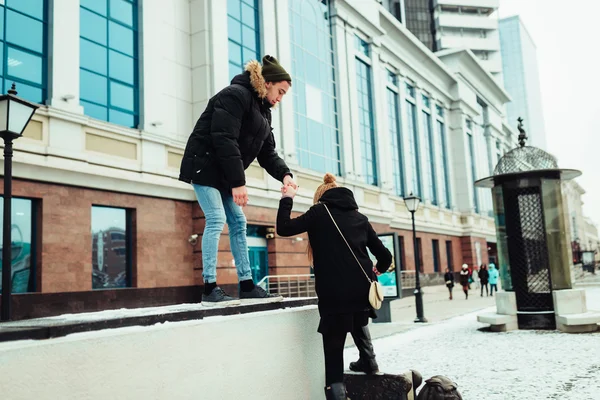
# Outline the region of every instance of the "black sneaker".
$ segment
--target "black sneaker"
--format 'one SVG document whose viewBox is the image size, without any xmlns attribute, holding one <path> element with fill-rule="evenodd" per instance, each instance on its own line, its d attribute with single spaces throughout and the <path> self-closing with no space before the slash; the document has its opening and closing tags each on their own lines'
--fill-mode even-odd
<svg viewBox="0 0 600 400">
<path fill-rule="evenodd" d="M 241 301 L 230 296 L 225 293 L 221 288 L 217 286 L 212 291 L 209 295 L 203 294 L 202 297 L 202 304 L 205 306 L 227 306 L 240 305 Z"/>
<path fill-rule="evenodd" d="M 245 303 L 254 301 L 257 302 L 266 302 L 266 303 L 282 301 L 283 297 L 278 295 L 274 295 L 270 294 L 260 286 L 255 285 L 251 291 L 240 291 L 240 299 L 245 301 Z"/>
<path fill-rule="evenodd" d="M 349 366 L 350 370 L 354 372 L 361 372 L 369 375 L 374 374 L 379 374 L 379 368 L 377 363 L 375 359 L 366 359 L 360 358 L 355 362 L 351 362 Z"/>
</svg>

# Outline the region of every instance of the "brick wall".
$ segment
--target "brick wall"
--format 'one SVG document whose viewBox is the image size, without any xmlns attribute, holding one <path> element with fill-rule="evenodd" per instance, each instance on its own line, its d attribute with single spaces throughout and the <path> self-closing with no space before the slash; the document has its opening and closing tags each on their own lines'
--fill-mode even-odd
<svg viewBox="0 0 600 400">
<path fill-rule="evenodd" d="M 479 266 L 477 264 L 476 247 L 476 243 L 479 243 L 481 250 L 481 263 L 489 264 L 489 259 L 488 254 L 487 243 L 484 238 L 474 237 L 460 237 L 460 243 L 462 250 L 462 263 L 467 263 L 470 267 L 475 266 Z"/>
<path fill-rule="evenodd" d="M 132 281 L 134 287 L 148 288 L 196 285 L 202 285 L 202 234 L 205 223 L 204 215 L 196 202 L 186 202 L 20 180 L 13 180 L 13 195 L 37 200 L 39 245 L 38 254 L 38 292 L 68 292 L 92 290 L 92 255 L 91 210 L 92 205 L 126 208 L 133 210 L 133 253 Z M 446 253 L 446 241 L 451 242 L 454 270 L 458 270 L 463 262 L 471 263 L 475 261 L 475 242 L 480 241 L 483 261 L 488 262 L 487 244 L 483 238 L 460 237 L 418 232 L 417 237 L 421 239 L 422 247 L 423 273 L 434 273 L 432 239 L 439 240 L 440 272 L 444 271 L 448 264 Z M 293 238 L 276 237 L 267 240 L 269 257 L 269 275 L 306 274 L 310 272 L 309 261 L 306 252 L 308 241 L 305 233 L 301 242 Z M 229 243 L 227 225 L 219 243 L 217 272 L 219 284 L 237 284 L 237 276 Z M 412 231 L 394 230 L 385 224 L 373 224 L 378 233 L 397 232 L 404 240 L 401 258 L 405 270 L 415 270 Z M 244 209 L 249 224 L 275 227 L 277 210 L 250 206 Z M 199 235 L 198 244 L 191 246 L 187 240 L 193 232 Z"/>
<path fill-rule="evenodd" d="M 38 249 L 38 265 L 41 265 L 38 290 L 44 292 L 63 292 L 92 290 L 92 255 L 91 206 L 96 205 L 129 208 L 134 210 L 134 253 L 132 269 L 133 275 L 133 286 L 143 288 L 192 285 L 194 281 L 192 251 L 187 239 L 192 232 L 192 203 L 162 199 L 21 180 L 13 180 L 13 196 L 29 198 L 37 201 L 41 215 L 39 221 L 37 234 L 41 236 L 41 249 Z"/>
</svg>

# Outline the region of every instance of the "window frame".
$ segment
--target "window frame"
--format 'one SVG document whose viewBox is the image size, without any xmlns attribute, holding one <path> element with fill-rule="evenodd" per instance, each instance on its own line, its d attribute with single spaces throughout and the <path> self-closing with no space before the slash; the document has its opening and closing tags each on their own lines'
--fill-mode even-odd
<svg viewBox="0 0 600 400">
<path fill-rule="evenodd" d="M 374 87 L 373 71 L 370 56 L 366 56 L 364 52 L 371 54 L 370 46 L 367 41 L 355 34 L 355 61 L 357 82 L 363 78 L 359 73 L 358 69 L 364 66 L 366 74 L 364 78 L 366 80 L 367 93 L 360 93 L 357 85 L 357 97 L 366 95 L 367 104 L 368 108 L 369 128 L 368 137 L 371 149 L 364 148 L 366 144 L 363 129 L 366 128 L 359 123 L 359 136 L 361 153 L 360 156 L 363 169 L 371 164 L 373 171 L 371 176 L 368 170 L 363 170 L 361 176 L 363 182 L 373 186 L 379 186 L 378 155 L 377 149 L 378 143 L 377 139 L 375 110 Z M 357 110 L 359 114 L 364 111 L 367 111 L 359 106 L 360 102 L 357 105 Z M 367 151 L 371 154 L 370 161 L 366 153 Z"/>
<path fill-rule="evenodd" d="M 405 170 L 405 165 L 403 147 L 402 112 L 400 92 L 398 81 L 398 76 L 390 70 L 386 70 L 388 75 L 386 81 L 386 99 L 388 114 L 393 108 L 394 116 L 388 115 L 388 131 L 390 136 L 392 151 L 396 154 L 391 157 L 394 164 L 393 168 L 394 186 L 394 193 L 396 196 L 403 197 L 406 195 Z M 395 121 L 395 127 L 392 128 L 392 117 Z M 398 145 L 394 147 L 394 139 Z M 391 100 L 394 103 L 392 108 Z M 398 159 L 396 164 L 395 156 Z M 393 133 L 392 129 L 396 130 Z"/>
<path fill-rule="evenodd" d="M 31 234 L 29 271 L 28 289 L 24 292 L 15 292 L 13 285 L 14 276 L 11 276 L 11 292 L 14 294 L 23 294 L 40 292 L 41 284 L 41 253 L 42 245 L 41 241 L 42 237 L 42 225 L 41 200 L 36 198 L 17 196 L 11 196 L 11 210 L 14 210 L 14 204 L 12 204 L 14 200 L 27 200 L 31 202 L 30 214 L 31 216 L 31 227 L 30 225 Z M 4 201 L 4 194 L 0 194 L 0 198 Z M 14 269 L 12 269 L 12 261 L 11 263 L 11 269 L 14 274 Z M 2 269 L 0 264 L 0 275 Z M 3 291 L 0 288 L 0 293 Z"/>
<path fill-rule="evenodd" d="M 92 9 L 88 8 L 84 5 L 80 3 L 79 9 L 80 15 L 82 9 L 106 20 L 106 44 L 100 43 L 92 39 L 82 36 L 82 32 L 80 27 L 79 35 L 80 57 L 79 74 L 80 90 L 79 92 L 80 104 L 84 109 L 84 114 L 89 117 L 112 124 L 123 126 L 134 129 L 138 129 L 140 124 L 140 64 L 139 43 L 140 37 L 139 32 L 140 20 L 138 0 L 124 0 L 132 5 L 132 26 L 112 17 L 110 13 L 111 5 L 111 1 L 107 0 L 106 5 L 106 15 L 103 15 Z M 106 74 L 91 70 L 81 65 L 81 43 L 83 40 L 106 49 Z M 106 104 L 102 104 L 95 101 L 82 97 L 81 71 L 106 79 Z M 133 83 L 131 84 L 112 76 L 110 72 L 110 53 L 111 51 L 123 56 L 133 59 Z M 133 32 L 132 55 L 127 54 L 118 49 L 111 47 L 110 36 L 110 22 L 130 30 Z M 133 92 L 133 111 L 117 106 L 112 105 L 111 96 L 112 92 L 111 87 L 113 83 L 131 88 Z M 85 112 L 85 104 L 81 103 L 88 103 L 97 107 L 101 107 L 106 109 L 106 119 L 99 118 L 91 115 Z M 133 121 L 132 126 L 122 124 L 118 122 L 111 121 L 111 110 L 122 114 L 126 114 L 133 117 Z"/>
<path fill-rule="evenodd" d="M 92 240 L 92 252 L 90 256 L 92 257 L 92 273 L 91 277 L 92 281 L 92 290 L 108 290 L 125 289 L 137 287 L 137 277 L 135 265 L 136 261 L 135 252 L 136 243 L 135 238 L 135 209 L 125 207 L 121 207 L 96 203 L 92 203 L 90 210 L 90 224 L 93 228 L 93 219 L 92 211 L 94 207 L 101 208 L 112 209 L 125 211 L 125 250 L 126 248 L 125 263 L 126 283 L 124 287 L 117 287 L 95 288 L 93 286 L 93 231 L 91 232 Z"/>
<path fill-rule="evenodd" d="M 2 82 L 0 89 L 5 93 L 13 82 L 16 84 L 16 90 L 19 91 L 19 84 L 29 86 L 41 90 L 41 98 L 39 103 L 26 97 L 22 93 L 18 95 L 37 104 L 44 104 L 48 99 L 48 83 L 49 79 L 48 75 L 48 40 L 49 34 L 48 29 L 49 25 L 48 21 L 49 11 L 49 0 L 43 0 L 42 20 L 36 17 L 25 13 L 6 4 L 4 0 L 0 6 L 3 10 L 2 22 L 3 26 L 2 38 L 0 42 L 3 47 L 2 60 L 2 74 L 0 74 L 0 78 Z M 42 23 L 42 52 L 40 53 L 34 50 L 17 44 L 7 42 L 8 10 L 15 13 Z M 29 55 L 41 58 L 41 84 L 8 74 L 8 49 L 10 48 L 25 53 Z"/>
</svg>

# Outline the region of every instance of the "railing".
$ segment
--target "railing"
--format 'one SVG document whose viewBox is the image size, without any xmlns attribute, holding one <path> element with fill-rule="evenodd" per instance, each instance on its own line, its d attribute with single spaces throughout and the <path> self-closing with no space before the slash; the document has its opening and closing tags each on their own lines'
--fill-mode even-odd
<svg viewBox="0 0 600 400">
<path fill-rule="evenodd" d="M 444 285 L 443 275 L 439 273 L 432 273 L 428 274 L 420 273 L 420 283 L 421 287 L 436 285 Z M 400 271 L 401 287 L 404 289 L 412 289 L 416 287 L 416 275 L 414 270 L 409 270 L 405 271 Z"/>
<path fill-rule="evenodd" d="M 263 278 L 258 284 L 260 286 L 268 292 L 286 297 L 316 297 L 314 274 L 299 274 L 297 275 L 270 275 Z"/>
<path fill-rule="evenodd" d="M 415 288 L 416 286 L 416 278 L 415 271 L 400 271 L 401 279 L 401 287 L 404 289 L 411 288 Z"/>
</svg>

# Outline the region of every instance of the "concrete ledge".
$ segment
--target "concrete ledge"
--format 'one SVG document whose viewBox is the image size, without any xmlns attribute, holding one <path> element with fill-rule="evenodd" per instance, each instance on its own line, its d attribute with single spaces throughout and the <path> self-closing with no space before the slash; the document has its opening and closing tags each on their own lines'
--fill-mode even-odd
<svg viewBox="0 0 600 400">
<path fill-rule="evenodd" d="M 555 315 L 560 316 L 585 313 L 587 309 L 585 289 L 566 289 L 564 290 L 556 290 L 552 292 L 554 305 Z"/>
<path fill-rule="evenodd" d="M 515 292 L 509 292 L 503 291 L 505 292 L 497 292 L 495 299 L 497 309 L 497 313 L 503 315 L 517 315 L 517 310 L 516 297 Z"/>
<path fill-rule="evenodd" d="M 477 316 L 478 322 L 490 324 L 491 330 L 495 332 L 504 332 L 518 329 L 518 325 L 517 316 L 513 315 L 505 315 L 493 313 L 486 314 L 481 314 Z"/>
<path fill-rule="evenodd" d="M 557 329 L 562 332 L 567 333 L 587 333 L 596 332 L 599 328 L 598 324 L 573 325 L 564 325 L 557 322 Z"/>
<path fill-rule="evenodd" d="M 225 316 L 216 316 L 199 320 L 80 333 L 48 340 L 25 340 L 0 343 L 0 388 L 4 388 L 2 398 L 47 400 L 162 399 L 324 399 L 324 371 L 321 336 L 316 331 L 319 320 L 317 306 L 311 306 Z"/>
<path fill-rule="evenodd" d="M 183 304 L 171 306 L 117 310 L 111 310 L 94 313 L 84 313 L 45 318 L 0 323 L 0 343 L 6 341 L 34 339 L 47 339 L 65 336 L 70 334 L 136 326 L 148 326 L 168 322 L 175 322 L 197 320 L 215 316 L 226 316 L 307 306 L 317 304 L 317 298 L 306 298 L 304 299 L 286 299 L 281 302 L 252 304 L 229 307 L 204 307 L 200 304 Z"/>
<path fill-rule="evenodd" d="M 584 313 L 565 315 L 560 315 L 556 317 L 557 323 L 570 326 L 575 325 L 585 325 L 596 324 L 600 323 L 600 312 L 588 312 Z"/>
<path fill-rule="evenodd" d="M 490 314 L 481 314 L 476 317 L 479 322 L 486 323 L 494 325 L 497 325 L 509 323 L 513 320 L 513 317 L 509 315 L 505 315 L 493 313 L 488 313 Z"/>
</svg>

